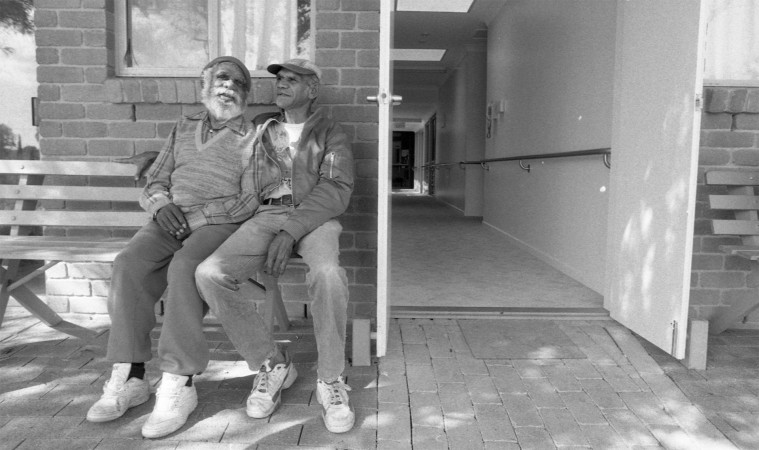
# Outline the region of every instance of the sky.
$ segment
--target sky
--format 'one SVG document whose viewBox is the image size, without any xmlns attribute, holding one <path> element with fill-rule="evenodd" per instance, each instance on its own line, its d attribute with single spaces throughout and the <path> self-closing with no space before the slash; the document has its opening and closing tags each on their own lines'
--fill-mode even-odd
<svg viewBox="0 0 759 450">
<path fill-rule="evenodd" d="M 35 49 L 34 35 L 24 35 L 4 29 L 0 29 L 0 41 L 2 45 L 14 48 L 15 52 L 9 55 L 0 51 L 0 122 L 9 126 L 16 133 L 21 135 L 23 146 L 31 145 L 39 147 L 35 134 L 37 130 L 31 123 L 31 97 L 37 96 L 36 72 L 37 68 Z"/>
</svg>

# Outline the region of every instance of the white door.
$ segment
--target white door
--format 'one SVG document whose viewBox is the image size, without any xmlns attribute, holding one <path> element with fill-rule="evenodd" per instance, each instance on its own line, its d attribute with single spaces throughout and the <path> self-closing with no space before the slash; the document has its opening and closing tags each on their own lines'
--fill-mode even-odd
<svg viewBox="0 0 759 450">
<path fill-rule="evenodd" d="M 390 172 L 391 163 L 390 156 L 392 141 L 391 133 L 392 105 L 393 101 L 392 88 L 392 61 L 391 54 L 393 34 L 393 17 L 395 0 L 381 0 L 380 9 L 380 28 L 379 87 L 376 100 L 379 108 L 378 129 L 378 220 L 377 265 L 377 294 L 376 349 L 378 358 L 386 354 L 389 322 L 390 263 L 390 242 L 391 222 L 390 197 L 391 193 Z"/>
<path fill-rule="evenodd" d="M 609 217 L 605 305 L 612 318 L 679 359 L 684 357 L 687 326 L 695 203 L 702 69 L 703 26 L 700 0 L 638 0 L 618 2 Z"/>
</svg>

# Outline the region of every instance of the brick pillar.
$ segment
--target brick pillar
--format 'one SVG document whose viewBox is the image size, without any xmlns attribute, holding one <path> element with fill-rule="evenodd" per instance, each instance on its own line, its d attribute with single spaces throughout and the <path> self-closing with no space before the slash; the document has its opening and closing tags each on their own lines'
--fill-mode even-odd
<svg viewBox="0 0 759 450">
<path fill-rule="evenodd" d="M 702 116 L 699 161 L 699 172 L 696 210 L 690 303 L 690 318 L 708 320 L 720 309 L 740 298 L 748 296 L 754 298 L 757 294 L 757 289 L 747 285 L 746 279 L 751 270 L 749 261 L 742 258 L 726 255 L 719 250 L 719 245 L 740 245 L 740 239 L 736 237 L 712 235 L 710 220 L 730 213 L 710 211 L 708 204 L 708 195 L 719 193 L 725 188 L 704 186 L 704 175 L 706 171 L 714 169 L 733 169 L 750 168 L 756 170 L 759 165 L 759 88 L 731 88 L 707 87 L 704 92 L 705 106 Z M 755 311 L 749 317 L 749 322 L 759 326 L 759 312 Z"/>
</svg>

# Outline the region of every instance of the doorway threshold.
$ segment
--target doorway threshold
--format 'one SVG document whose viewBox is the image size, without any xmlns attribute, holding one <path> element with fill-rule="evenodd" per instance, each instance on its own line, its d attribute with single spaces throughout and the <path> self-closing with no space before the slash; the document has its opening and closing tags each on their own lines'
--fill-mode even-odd
<svg viewBox="0 0 759 450">
<path fill-rule="evenodd" d="M 609 320 L 609 312 L 602 308 L 583 307 L 567 308 L 543 307 L 465 307 L 443 306 L 391 306 L 390 311 L 390 318 L 406 318 L 432 319 L 436 318 L 459 319 L 481 318 L 496 319 L 520 319 L 535 318 L 555 320 Z"/>
</svg>

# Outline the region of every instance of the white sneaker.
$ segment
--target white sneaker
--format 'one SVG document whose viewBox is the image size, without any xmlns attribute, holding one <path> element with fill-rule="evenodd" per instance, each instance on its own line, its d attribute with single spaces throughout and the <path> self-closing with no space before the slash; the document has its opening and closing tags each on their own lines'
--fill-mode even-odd
<svg viewBox="0 0 759 450">
<path fill-rule="evenodd" d="M 127 379 L 131 369 L 131 363 L 117 363 L 113 365 L 111 377 L 103 386 L 103 394 L 98 401 L 93 404 L 88 411 L 86 417 L 89 422 L 104 422 L 114 420 L 120 417 L 130 408 L 146 402 L 149 398 L 150 394 L 148 381 L 144 379 L 133 378 Z"/>
<path fill-rule="evenodd" d="M 182 427 L 190 414 L 197 407 L 198 401 L 195 385 L 185 386 L 190 377 L 167 373 L 163 373 L 161 382 L 156 393 L 156 401 L 153 411 L 142 428 L 142 435 L 146 438 L 156 438 L 168 435 Z"/>
<path fill-rule="evenodd" d="M 285 351 L 285 363 L 276 364 L 272 369 L 270 366 L 271 362 L 267 359 L 254 379 L 252 391 L 247 400 L 246 412 L 249 417 L 256 418 L 265 418 L 269 416 L 274 412 L 281 402 L 281 390 L 289 388 L 293 384 L 297 377 L 297 370 Z"/>
<path fill-rule="evenodd" d="M 350 406 L 349 397 L 347 393 L 352 388 L 343 382 L 343 378 L 341 375 L 337 380 L 331 383 L 327 383 L 321 380 L 317 380 L 316 400 L 323 406 L 323 417 L 326 428 L 333 433 L 343 433 L 348 431 L 353 427 L 355 420 L 355 416 L 354 412 Z"/>
</svg>

